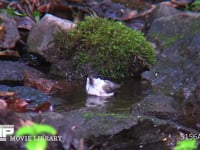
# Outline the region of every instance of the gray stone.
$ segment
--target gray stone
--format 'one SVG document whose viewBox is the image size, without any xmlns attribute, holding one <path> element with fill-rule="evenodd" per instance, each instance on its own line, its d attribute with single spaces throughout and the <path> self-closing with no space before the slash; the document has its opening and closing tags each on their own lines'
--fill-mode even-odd
<svg viewBox="0 0 200 150">
<path fill-rule="evenodd" d="M 150 70 L 152 71 L 145 72 L 141 75 L 152 83 L 153 89 L 157 92 L 175 96 L 182 96 L 187 100 L 190 96 L 192 91 L 200 80 L 200 62 L 199 58 L 200 54 L 200 42 L 199 44 L 200 36 L 200 13 L 183 12 L 178 14 L 165 17 L 161 17 L 154 20 L 149 31 L 147 35 L 149 39 L 153 42 L 157 44 L 157 56 L 158 58 L 157 65 Z"/>
<path fill-rule="evenodd" d="M 136 145 L 153 143 L 155 145 L 158 141 L 162 141 L 165 137 L 180 137 L 180 132 L 186 131 L 193 133 L 197 133 L 197 131 L 189 128 L 184 127 L 172 121 L 168 120 L 161 119 L 151 116 L 147 116 L 143 115 L 139 116 L 136 114 L 131 115 L 129 114 L 97 113 L 81 109 L 83 110 L 76 110 L 69 112 L 65 112 L 61 115 L 54 112 L 49 112 L 40 114 L 33 117 L 33 121 L 46 124 L 49 124 L 56 128 L 58 132 L 58 135 L 62 136 L 62 143 L 67 143 L 63 145 L 67 145 L 71 141 L 73 145 L 78 139 L 83 138 L 88 145 L 90 143 L 89 147 L 94 145 L 100 147 L 97 149 L 133 149 Z M 162 100 L 170 99 L 169 101 L 174 100 L 170 98 L 165 98 Z M 172 142 L 175 145 L 176 140 Z M 170 107 L 166 107 L 166 109 Z"/>
<path fill-rule="evenodd" d="M 162 2 L 158 4 L 150 17 L 152 21 L 159 18 L 164 17 L 166 17 L 178 14 L 179 13 L 180 13 L 182 12 L 177 9 L 171 6 L 169 2 Z"/>
<path fill-rule="evenodd" d="M 17 29 L 17 25 L 15 21 L 12 19 L 8 17 L 4 14 L 1 14 L 0 12 L 0 24 L 2 28 L 0 32 L 0 50 L 3 49 L 10 49 L 14 47 L 16 43 L 20 38 L 20 37 L 19 33 Z"/>
<path fill-rule="evenodd" d="M 53 36 L 56 31 L 63 30 L 67 30 L 65 31 L 72 29 L 75 25 L 73 22 L 59 18 L 55 16 L 48 14 L 46 14 L 40 21 L 40 22 L 33 27 L 29 34 L 27 42 L 28 46 L 28 51 L 31 52 L 38 54 L 45 58 L 47 61 L 52 62 L 54 63 L 58 61 L 58 60 L 54 54 L 53 56 L 55 49 L 52 47 L 54 47 L 53 40 Z"/>
<path fill-rule="evenodd" d="M 132 114 L 137 115 L 141 115 L 139 116 L 146 115 L 153 116 L 162 119 L 171 119 L 169 120 L 176 119 L 177 117 L 178 111 L 177 107 L 178 109 L 179 106 L 177 102 L 174 98 L 168 96 L 162 95 L 150 95 L 146 97 L 142 101 L 135 104 L 133 104 L 132 109 Z"/>
<path fill-rule="evenodd" d="M 8 83 L 6 82 L 13 83 L 23 83 L 24 77 L 25 72 L 28 71 L 26 72 L 31 72 L 37 74 L 42 74 L 42 73 L 35 69 L 30 67 L 23 63 L 11 61 L 0 61 L 0 82 L 3 83 Z"/>
</svg>

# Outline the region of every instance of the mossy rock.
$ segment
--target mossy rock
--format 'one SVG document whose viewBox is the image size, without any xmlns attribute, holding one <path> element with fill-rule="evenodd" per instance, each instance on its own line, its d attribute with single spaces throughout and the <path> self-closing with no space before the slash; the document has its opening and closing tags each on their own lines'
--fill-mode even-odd
<svg viewBox="0 0 200 150">
<path fill-rule="evenodd" d="M 122 4 L 127 7 L 131 8 L 138 11 L 146 11 L 144 10 L 151 7 L 151 4 L 144 1 L 132 0 L 113 0 L 111 1 L 116 2 Z"/>
<path fill-rule="evenodd" d="M 141 32 L 133 30 L 127 27 L 121 22 L 117 22 L 109 20 L 102 18 L 98 18 L 86 17 L 83 21 L 78 24 L 74 29 L 68 32 L 57 32 L 55 35 L 55 41 L 57 49 L 59 49 L 60 55 L 63 59 L 63 57 L 68 60 L 74 60 L 75 62 L 73 68 L 80 73 L 84 73 L 86 74 L 92 70 L 100 75 L 104 77 L 116 79 L 123 78 L 128 78 L 145 70 L 155 63 L 155 51 L 152 46 L 145 38 Z"/>
<path fill-rule="evenodd" d="M 196 12 L 200 12 L 200 0 L 196 0 L 191 4 L 189 4 L 186 6 L 186 10 L 188 10 Z"/>
</svg>

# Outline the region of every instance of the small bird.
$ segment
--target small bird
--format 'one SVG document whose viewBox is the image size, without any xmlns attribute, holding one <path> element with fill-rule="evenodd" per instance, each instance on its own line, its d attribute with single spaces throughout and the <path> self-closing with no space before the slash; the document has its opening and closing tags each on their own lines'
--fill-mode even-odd
<svg viewBox="0 0 200 150">
<path fill-rule="evenodd" d="M 101 96 L 105 97 L 109 97 L 114 95 L 114 90 L 120 87 L 120 85 L 107 80 L 104 80 L 99 78 L 95 78 L 91 76 L 89 76 L 88 78 L 87 76 L 86 87 L 86 91 L 88 95 Z"/>
</svg>

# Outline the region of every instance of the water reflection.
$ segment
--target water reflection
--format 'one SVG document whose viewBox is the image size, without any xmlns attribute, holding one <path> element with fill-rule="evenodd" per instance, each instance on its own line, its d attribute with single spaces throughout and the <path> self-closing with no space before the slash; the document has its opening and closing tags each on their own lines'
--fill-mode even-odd
<svg viewBox="0 0 200 150">
<path fill-rule="evenodd" d="M 86 107 L 92 108 L 90 107 L 101 107 L 106 105 L 107 102 L 108 104 L 108 100 L 109 98 L 108 97 L 104 97 L 92 96 L 87 96 L 86 103 Z"/>
</svg>

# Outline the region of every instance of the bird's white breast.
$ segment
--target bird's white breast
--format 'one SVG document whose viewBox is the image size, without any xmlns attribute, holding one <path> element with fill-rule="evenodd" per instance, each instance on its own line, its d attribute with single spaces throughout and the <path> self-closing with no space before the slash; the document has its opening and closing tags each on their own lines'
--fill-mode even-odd
<svg viewBox="0 0 200 150">
<path fill-rule="evenodd" d="M 93 83 L 91 86 L 89 79 L 90 78 L 87 78 L 86 87 L 86 91 L 88 95 L 103 96 L 107 97 L 108 96 L 113 96 L 114 94 L 113 92 L 109 93 L 108 94 L 105 90 L 104 92 L 103 86 L 107 85 L 105 84 L 107 83 L 103 80 L 99 78 L 93 79 Z"/>
</svg>

